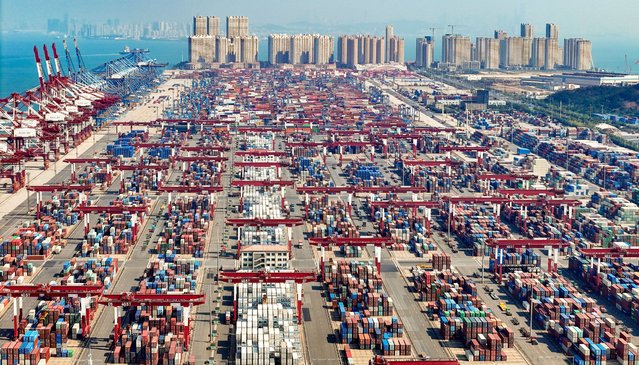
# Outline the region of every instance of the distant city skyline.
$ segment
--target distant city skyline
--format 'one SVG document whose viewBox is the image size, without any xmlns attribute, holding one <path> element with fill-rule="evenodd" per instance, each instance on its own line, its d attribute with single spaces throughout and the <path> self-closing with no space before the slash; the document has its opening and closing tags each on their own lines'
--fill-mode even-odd
<svg viewBox="0 0 639 365">
<path fill-rule="evenodd" d="M 89 23 L 99 23 L 111 18 L 118 18 L 122 24 L 143 23 L 161 20 L 169 22 L 188 23 L 193 15 L 206 15 L 212 13 L 223 15 L 245 15 L 252 19 L 252 28 L 257 35 L 264 36 L 271 32 L 288 32 L 287 27 L 296 32 L 314 31 L 327 34 L 352 33 L 381 33 L 386 24 L 394 24 L 394 33 L 407 39 L 417 36 L 430 34 L 427 28 L 436 26 L 439 36 L 447 31 L 449 24 L 454 24 L 456 33 L 471 36 L 488 36 L 495 24 L 512 34 L 516 34 L 522 22 L 531 24 L 538 30 L 547 22 L 562 24 L 562 34 L 567 37 L 582 37 L 594 40 L 628 38 L 639 31 L 639 25 L 635 20 L 635 1 L 625 0 L 605 2 L 588 2 L 573 0 L 556 1 L 540 0 L 533 3 L 526 3 L 501 0 L 485 0 L 478 2 L 455 0 L 445 2 L 423 1 L 409 1 L 393 2 L 374 0 L 333 1 L 301 3 L 294 0 L 256 1 L 258 0 L 221 1 L 217 2 L 188 0 L 178 3 L 166 0 L 141 0 L 133 2 L 114 0 L 107 2 L 88 2 L 77 0 L 34 0 L 26 2 L 5 1 L 0 4 L 0 26 L 2 31 L 21 30 L 46 30 L 47 19 L 67 16 Z M 614 19 L 601 14 L 615 14 Z M 267 30 L 269 26 L 273 28 L 286 28 Z"/>
</svg>

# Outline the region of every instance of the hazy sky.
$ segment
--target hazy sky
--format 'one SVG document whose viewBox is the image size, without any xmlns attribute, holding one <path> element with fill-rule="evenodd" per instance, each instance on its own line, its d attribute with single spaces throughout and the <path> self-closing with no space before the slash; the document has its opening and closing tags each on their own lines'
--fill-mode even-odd
<svg viewBox="0 0 639 365">
<path fill-rule="evenodd" d="M 512 34 L 518 32 L 518 24 L 526 21 L 535 25 L 535 35 L 542 35 L 545 22 L 554 22 L 560 26 L 560 38 L 578 36 L 594 39 L 636 39 L 639 35 L 639 0 L 606 0 L 602 1 L 584 0 L 438 0 L 316 0 L 312 1 L 294 0 L 0 0 L 0 26 L 3 31 L 19 28 L 44 29 L 47 18 L 65 16 L 91 22 L 103 22 L 109 18 L 119 18 L 122 23 L 144 22 L 158 20 L 189 22 L 193 15 L 249 15 L 251 25 L 258 31 L 268 30 L 267 25 L 288 25 L 298 22 L 312 23 L 309 30 L 316 24 L 322 28 L 317 30 L 333 33 L 349 31 L 382 33 L 383 23 L 393 23 L 397 35 L 411 37 L 419 32 L 425 33 L 428 27 L 439 27 L 438 34 L 448 29 L 447 24 L 456 24 L 456 32 L 472 36 L 490 35 L 494 29 L 503 29 Z"/>
</svg>

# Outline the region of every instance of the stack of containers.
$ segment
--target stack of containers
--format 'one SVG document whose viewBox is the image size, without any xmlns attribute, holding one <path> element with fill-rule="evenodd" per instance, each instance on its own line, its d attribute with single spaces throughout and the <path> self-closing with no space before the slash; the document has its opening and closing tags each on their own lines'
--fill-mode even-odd
<svg viewBox="0 0 639 365">
<path fill-rule="evenodd" d="M 34 265 L 28 261 L 24 255 L 20 255 L 16 257 L 7 254 L 0 258 L 0 281 L 8 281 L 20 284 L 24 281 L 24 276 L 29 276 L 33 274 L 34 269 Z M 5 304 L 3 300 L 0 306 L 0 312 L 6 303 Z"/>
<path fill-rule="evenodd" d="M 35 221 L 26 223 L 15 232 L 11 238 L 0 243 L 0 254 L 15 257 L 23 255 L 32 256 L 40 256 L 47 257 L 55 246 L 63 246 L 66 241 L 62 239 L 66 234 L 66 229 L 52 217 L 47 216 Z"/>
<path fill-rule="evenodd" d="M 165 253 L 170 251 L 179 254 L 190 254 L 196 257 L 203 257 L 203 254 L 206 241 L 206 234 L 208 230 L 210 219 L 210 203 L 209 196 L 197 195 L 199 196 L 179 196 L 170 204 L 170 209 L 166 214 L 166 221 L 164 225 L 163 231 L 156 247 L 156 252 L 161 253 Z"/>
<path fill-rule="evenodd" d="M 113 175 L 107 168 L 100 164 L 93 164 L 86 164 L 76 175 L 77 183 L 83 185 L 105 184 L 108 185 L 112 183 Z"/>
<path fill-rule="evenodd" d="M 115 363 L 142 364 L 181 364 L 185 346 L 183 334 L 190 313 L 189 309 L 168 303 L 164 306 L 154 307 L 144 306 L 130 307 L 122 313 L 122 322 L 130 325 L 123 328 L 118 341 L 114 346 L 113 357 Z M 199 272 L 200 262 L 194 259 L 176 259 L 174 254 L 168 255 L 158 255 L 158 259 L 149 262 L 138 292 L 143 294 L 196 293 L 196 283 Z"/>
<path fill-rule="evenodd" d="M 451 258 L 448 254 L 444 253 L 433 253 L 432 255 L 433 267 L 434 270 L 439 271 L 447 270 L 451 268 Z"/>
<path fill-rule="evenodd" d="M 157 157 L 161 159 L 169 159 L 172 155 L 173 157 L 173 149 L 170 147 L 156 147 L 148 150 L 148 155 L 152 157 Z"/>
<path fill-rule="evenodd" d="M 421 216 L 414 215 L 412 210 L 398 209 L 392 208 L 388 210 L 384 210 L 384 215 L 379 209 L 375 209 L 373 214 L 380 230 L 381 236 L 390 236 L 396 242 L 391 248 L 395 250 L 411 250 L 421 257 L 425 252 L 434 250 L 435 246 L 427 236 L 426 221 L 425 215 Z"/>
<path fill-rule="evenodd" d="M 361 257 L 362 253 L 362 247 L 358 246 L 340 246 L 340 253 L 345 257 L 350 258 L 354 258 Z"/>
<path fill-rule="evenodd" d="M 379 186 L 383 184 L 384 180 L 383 175 L 378 166 L 371 163 L 361 163 L 353 161 L 348 163 L 344 168 L 344 172 L 349 176 L 348 180 L 350 184 L 354 185 L 373 186 Z"/>
<path fill-rule="evenodd" d="M 148 133 L 140 130 L 135 130 L 127 133 L 123 133 L 119 135 L 118 139 L 112 144 L 107 144 L 107 154 L 114 156 L 121 156 L 125 158 L 132 158 L 135 153 L 135 149 L 132 145 L 136 143 L 145 142 L 148 138 Z"/>
<path fill-rule="evenodd" d="M 246 226 L 241 228 L 241 240 L 242 246 L 251 245 L 283 245 L 286 241 L 286 237 L 284 227 L 258 227 Z"/>
<path fill-rule="evenodd" d="M 67 226 L 76 224 L 80 216 L 78 213 L 73 211 L 74 208 L 80 204 L 80 199 L 81 193 L 74 191 L 65 191 L 67 192 L 53 194 L 50 200 L 43 202 L 39 209 L 40 216 L 45 217 L 52 217 L 55 221 Z"/>
<path fill-rule="evenodd" d="M 244 186 L 241 191 L 242 203 L 242 211 L 244 218 L 260 218 L 271 219 L 282 218 L 282 201 L 279 190 L 274 188 L 260 188 L 253 186 Z"/>
<path fill-rule="evenodd" d="M 487 208 L 474 205 L 465 205 L 457 205 L 453 207 L 454 213 L 451 229 L 451 231 L 458 235 L 462 242 L 474 248 L 475 255 L 481 255 L 482 242 L 490 238 L 507 238 L 511 235 L 509 227 L 505 224 L 500 222 L 492 213 L 492 208 Z M 447 209 L 442 209 L 441 212 L 446 215 Z"/>
<path fill-rule="evenodd" d="M 375 267 L 369 263 L 351 260 L 341 260 L 335 261 L 331 259 L 325 266 L 324 276 L 328 291 L 328 296 L 333 308 L 337 310 L 341 321 L 340 328 L 340 339 L 343 344 L 357 344 L 360 349 L 378 349 L 388 356 L 409 356 L 411 352 L 411 346 L 407 339 L 403 338 L 403 325 L 399 319 L 393 316 L 394 311 L 392 298 L 382 292 L 382 283 L 381 278 Z"/>
<path fill-rule="evenodd" d="M 536 300 L 533 303 L 533 318 L 546 329 L 550 335 L 557 339 L 566 353 L 573 352 L 575 356 L 575 361 L 580 364 L 601 363 L 615 359 L 625 363 L 635 362 L 637 354 L 636 347 L 630 345 L 630 336 L 621 330 L 617 336 L 616 322 L 613 318 L 603 316 L 601 312 L 593 299 L 582 295 L 569 281 L 558 275 L 540 275 L 528 273 L 510 273 L 506 285 L 508 290 L 524 304 L 524 309 L 528 309 L 531 297 Z M 574 268 L 580 262 L 572 261 L 570 265 Z"/>
<path fill-rule="evenodd" d="M 634 230 L 639 219 L 639 206 L 631 202 L 624 198 L 620 197 L 613 193 L 607 192 L 597 192 L 591 196 L 591 204 L 599 206 L 598 212 L 618 225 Z"/>
<path fill-rule="evenodd" d="M 346 204 L 340 200 L 330 200 L 326 206 L 316 209 L 309 209 L 307 220 L 311 222 L 306 226 L 313 237 L 324 237 L 337 235 L 343 237 L 359 237 L 359 231 L 355 226 L 348 212 Z"/>
<path fill-rule="evenodd" d="M 259 149 L 268 150 L 272 150 L 274 147 L 274 133 L 261 133 L 259 134 L 245 134 L 244 139 L 245 143 L 241 146 L 243 150 Z"/>
<path fill-rule="evenodd" d="M 455 274 L 448 270 L 442 271 L 428 271 L 415 268 L 413 272 L 413 281 L 417 290 L 420 294 L 420 299 L 427 302 L 427 308 L 430 313 L 437 312 L 440 318 L 440 332 L 443 340 L 462 339 L 466 345 L 475 361 L 507 361 L 506 355 L 501 348 L 513 347 L 514 342 L 514 332 L 498 320 L 494 315 L 477 296 L 476 285 L 470 280 L 465 277 Z"/>
<path fill-rule="evenodd" d="M 574 229 L 590 241 L 597 244 L 602 247 L 610 247 L 615 236 L 620 236 L 624 234 L 624 229 L 620 226 L 615 224 L 608 219 L 594 212 L 589 208 L 583 208 L 577 210 L 576 218 L 574 222 Z"/>
<path fill-rule="evenodd" d="M 330 180 L 330 175 L 325 164 L 321 160 L 304 157 L 294 159 L 293 167 L 295 168 L 293 170 L 299 173 L 299 180 L 304 182 L 305 186 L 326 186 Z M 313 149 L 299 148 L 294 151 L 314 151 Z"/>
<path fill-rule="evenodd" d="M 142 170 L 137 170 L 133 171 L 132 175 L 122 182 L 121 193 L 127 192 L 131 192 L 139 194 L 143 194 L 149 191 L 156 191 L 160 185 L 167 181 L 168 177 L 163 170 L 146 169 Z"/>
<path fill-rule="evenodd" d="M 109 289 L 113 280 L 117 274 L 118 266 L 118 261 L 110 257 L 99 259 L 91 259 L 84 261 L 80 261 L 75 258 L 70 261 L 64 262 L 61 274 L 60 285 L 87 284 L 92 284 L 103 285 L 105 289 Z"/>
<path fill-rule="evenodd" d="M 525 217 L 522 213 L 524 207 L 513 205 L 514 206 L 504 205 L 501 213 L 501 217 L 505 222 L 509 222 L 514 224 L 524 236 L 528 237 L 549 238 L 560 238 L 571 235 L 570 225 L 562 223 L 563 214 L 563 210 L 557 211 L 558 215 L 548 214 L 548 211 L 540 207 L 527 207 L 527 213 Z"/>
<path fill-rule="evenodd" d="M 503 272 L 507 273 L 511 271 L 515 271 L 538 272 L 540 267 L 541 261 L 539 255 L 535 253 L 533 249 L 525 249 L 520 248 L 516 249 L 507 249 L 507 252 L 503 252 L 502 264 Z M 491 248 L 490 250 L 489 271 L 494 271 L 499 261 L 496 251 Z"/>
<path fill-rule="evenodd" d="M 297 293 L 294 283 L 288 282 L 286 283 L 246 283 L 236 284 L 234 289 L 237 294 L 237 318 L 235 335 L 236 349 L 236 363 L 244 365 L 272 363 L 273 360 L 283 364 L 301 365 L 305 363 L 297 321 L 296 297 Z"/>
<path fill-rule="evenodd" d="M 61 357 L 73 357 L 73 351 L 67 349 L 69 338 L 74 339 L 78 339 L 83 335 L 81 325 L 83 321 L 82 317 L 86 316 L 89 321 L 93 319 L 97 308 L 97 298 L 79 298 L 61 298 L 57 300 L 47 301 L 40 301 L 34 309 L 29 310 L 26 316 L 19 324 L 18 328 L 19 334 L 24 334 L 36 332 L 40 340 L 40 344 L 42 348 L 51 348 L 50 354 Z"/>
<path fill-rule="evenodd" d="M 115 214 L 104 213 L 99 215 L 96 222 L 87 234 L 81 248 L 81 256 L 85 257 L 100 254 L 125 254 L 129 251 L 130 246 L 136 242 L 139 227 L 144 221 L 146 214 L 144 213 L 139 214 L 126 212 L 127 213 Z M 115 206 L 144 206 L 148 205 L 148 197 L 141 195 L 122 195 L 111 203 Z"/>
<path fill-rule="evenodd" d="M 219 174 L 221 170 L 221 163 L 213 161 L 194 161 L 189 164 L 187 169 L 182 176 L 182 185 L 195 186 L 200 186 L 219 185 Z"/>
<path fill-rule="evenodd" d="M 36 331 L 27 331 L 19 340 L 4 342 L 0 348 L 0 363 L 5 364 L 41 364 L 41 359 L 45 363 L 49 361 L 50 357 L 50 351 L 49 347 L 42 347 L 38 332 Z"/>
<path fill-rule="evenodd" d="M 569 268 L 573 271 L 583 280 L 584 284 L 596 290 L 603 297 L 615 305 L 617 309 L 629 315 L 633 322 L 639 322 L 639 267 L 631 263 L 624 263 L 622 258 L 598 262 L 592 262 L 588 259 L 577 256 L 570 257 Z"/>
</svg>

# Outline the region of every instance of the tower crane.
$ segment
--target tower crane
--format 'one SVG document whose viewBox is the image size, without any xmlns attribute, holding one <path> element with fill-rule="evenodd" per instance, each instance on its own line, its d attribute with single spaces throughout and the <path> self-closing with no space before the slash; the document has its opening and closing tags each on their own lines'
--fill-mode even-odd
<svg viewBox="0 0 639 365">
<path fill-rule="evenodd" d="M 440 28 L 431 27 L 427 29 L 431 30 L 432 38 L 433 42 L 435 39 L 435 30 L 439 30 Z"/>
</svg>

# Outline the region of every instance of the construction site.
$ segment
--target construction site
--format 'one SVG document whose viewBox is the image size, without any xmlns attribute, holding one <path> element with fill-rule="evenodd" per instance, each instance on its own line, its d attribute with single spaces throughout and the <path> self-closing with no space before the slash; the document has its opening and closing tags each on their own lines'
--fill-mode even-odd
<svg viewBox="0 0 639 365">
<path fill-rule="evenodd" d="M 419 85 L 420 94 L 453 101 L 466 92 L 447 84 L 445 97 L 435 92 L 445 86 L 410 71 L 379 67 L 372 71 L 312 68 L 221 69 L 210 71 L 164 70 L 140 50 L 91 70 L 86 69 L 77 41 L 72 52 L 64 41 L 62 58 L 54 47 L 33 48 L 40 86 L 0 101 L 0 178 L 1 275 L 0 290 L 0 365 L 93 364 L 447 365 L 473 362 L 523 364 L 638 365 L 639 295 L 639 240 L 637 235 L 639 160 L 635 152 L 614 145 L 592 130 L 563 127 L 550 118 L 513 111 L 467 111 L 450 114 L 429 112 L 400 90 L 404 84 Z"/>
</svg>

